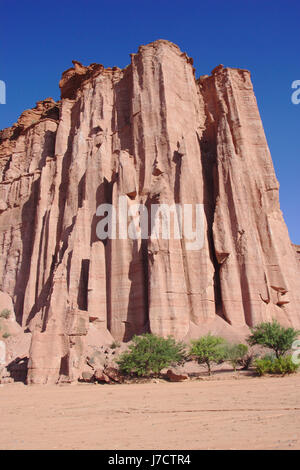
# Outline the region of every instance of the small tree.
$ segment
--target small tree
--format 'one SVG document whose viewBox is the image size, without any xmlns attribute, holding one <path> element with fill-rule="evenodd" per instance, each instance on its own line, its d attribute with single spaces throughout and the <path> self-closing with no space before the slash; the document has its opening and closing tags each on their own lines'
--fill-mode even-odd
<svg viewBox="0 0 300 470">
<path fill-rule="evenodd" d="M 138 376 L 149 376 L 152 374 L 157 374 L 164 368 L 184 362 L 185 356 L 185 347 L 184 343 L 178 342 L 172 337 L 164 338 L 148 333 L 140 336 L 134 336 L 132 340 L 134 342 L 129 346 L 129 350 L 121 354 L 117 362 L 122 373 L 127 374 L 134 374 Z"/>
<path fill-rule="evenodd" d="M 248 344 L 252 346 L 255 345 L 260 345 L 271 349 L 274 351 L 277 358 L 284 355 L 287 351 L 291 349 L 293 343 L 297 337 L 300 333 L 300 332 L 291 327 L 287 328 L 281 326 L 275 319 L 271 322 L 263 322 L 251 329 L 252 333 L 247 339 Z"/>
<path fill-rule="evenodd" d="M 226 359 L 230 362 L 234 369 L 234 371 L 236 371 L 237 365 L 241 364 L 243 360 L 248 352 L 248 347 L 244 344 L 227 344 L 225 348 L 226 355 Z"/>
<path fill-rule="evenodd" d="M 211 371 L 212 363 L 219 363 L 223 361 L 226 357 L 226 353 L 225 348 L 226 342 L 223 338 L 215 336 L 209 334 L 200 338 L 201 339 L 191 341 L 190 356 L 194 357 L 198 362 L 200 364 L 206 364 L 208 371 L 208 375 L 211 375 Z"/>
</svg>

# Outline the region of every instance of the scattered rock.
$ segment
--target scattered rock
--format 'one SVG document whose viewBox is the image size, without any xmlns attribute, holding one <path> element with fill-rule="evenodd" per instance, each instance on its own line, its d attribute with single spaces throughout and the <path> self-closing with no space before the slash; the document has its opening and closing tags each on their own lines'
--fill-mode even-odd
<svg viewBox="0 0 300 470">
<path fill-rule="evenodd" d="M 105 373 L 109 378 L 110 379 L 116 382 L 122 382 L 123 380 L 123 376 L 122 376 L 117 368 L 110 367 L 106 367 L 104 370 Z"/>
<path fill-rule="evenodd" d="M 170 382 L 181 382 L 188 379 L 189 378 L 187 374 L 178 373 L 172 369 L 168 369 L 166 376 Z"/>
<path fill-rule="evenodd" d="M 94 374 L 94 377 L 97 382 L 101 382 L 110 383 L 110 378 L 105 374 L 103 369 L 97 369 Z"/>
<path fill-rule="evenodd" d="M 4 384 L 13 383 L 14 381 L 6 367 L 4 367 L 0 365 L 0 384 Z"/>
<path fill-rule="evenodd" d="M 83 371 L 81 375 L 82 375 L 81 380 L 84 382 L 93 382 L 94 373 L 91 371 L 85 371 L 87 370 Z"/>
</svg>

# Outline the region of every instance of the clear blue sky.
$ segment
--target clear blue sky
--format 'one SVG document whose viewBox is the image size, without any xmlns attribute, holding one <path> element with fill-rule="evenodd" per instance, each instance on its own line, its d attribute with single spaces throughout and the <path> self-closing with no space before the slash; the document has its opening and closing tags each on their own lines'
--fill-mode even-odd
<svg viewBox="0 0 300 470">
<path fill-rule="evenodd" d="M 124 68 L 129 62 L 129 53 L 136 52 L 139 45 L 163 38 L 176 43 L 194 59 L 197 76 L 209 73 L 220 62 L 227 66 L 251 69 L 254 86 L 280 186 L 281 207 L 293 242 L 300 244 L 300 171 L 299 138 L 300 106 L 291 104 L 291 83 L 295 80 L 300 80 L 300 0 L 205 0 L 105 0 L 62 0 L 40 1 L 28 0 L 0 0 L 1 21 L 0 78 L 7 83 L 7 105 L 0 105 L 0 129 L 13 124 L 23 110 L 34 106 L 36 101 L 48 97 L 59 98 L 58 84 L 62 71 L 72 66 L 71 60 L 76 59 L 86 64 L 94 62 L 102 63 L 105 67 L 117 65 Z"/>
</svg>

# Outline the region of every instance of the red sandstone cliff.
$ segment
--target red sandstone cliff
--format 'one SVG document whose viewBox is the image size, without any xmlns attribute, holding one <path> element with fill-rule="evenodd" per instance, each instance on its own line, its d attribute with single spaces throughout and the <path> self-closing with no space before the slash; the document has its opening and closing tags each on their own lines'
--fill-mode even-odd
<svg viewBox="0 0 300 470">
<path fill-rule="evenodd" d="M 196 80 L 191 59 L 174 44 L 161 40 L 139 48 L 138 54 L 131 54 L 131 64 L 122 71 L 118 68 L 106 69 L 97 63 L 86 67 L 74 61 L 74 67 L 64 72 L 60 83 L 62 100 L 58 104 L 49 99 L 38 103 L 36 108 L 24 112 L 16 125 L 0 133 L 0 238 L 1 242 L 0 289 L 13 298 L 17 320 L 33 332 L 27 381 L 31 383 L 56 382 L 61 375 L 71 380 L 78 378 L 84 354 L 86 336 L 92 323 L 106 335 L 122 341 L 145 331 L 187 339 L 208 330 L 242 334 L 252 324 L 275 317 L 283 324 L 300 327 L 300 271 L 279 206 L 278 186 L 248 71 L 218 67 L 209 75 Z M 113 203 L 117 209 L 120 195 L 126 195 L 128 204 L 141 203 L 148 207 L 153 203 L 204 204 L 204 247 L 188 251 L 186 240 L 99 240 L 96 235 L 96 208 L 102 203 Z"/>
<path fill-rule="evenodd" d="M 300 262 L 300 245 L 296 245 L 294 244 L 293 246 L 295 251 L 297 260 Z"/>
</svg>

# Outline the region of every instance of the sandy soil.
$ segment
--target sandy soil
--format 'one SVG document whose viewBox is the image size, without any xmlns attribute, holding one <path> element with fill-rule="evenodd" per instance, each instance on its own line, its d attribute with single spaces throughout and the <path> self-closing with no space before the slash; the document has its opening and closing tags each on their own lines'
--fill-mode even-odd
<svg viewBox="0 0 300 470">
<path fill-rule="evenodd" d="M 169 383 L 165 382 L 141 384 L 105 385 L 95 385 L 85 384 L 58 386 L 39 386 L 27 387 L 20 383 L 0 386 L 1 417 L 0 422 L 0 449 L 269 449 L 300 449 L 300 374 L 288 377 L 246 378 L 222 380 L 192 381 L 180 383 Z"/>
</svg>

